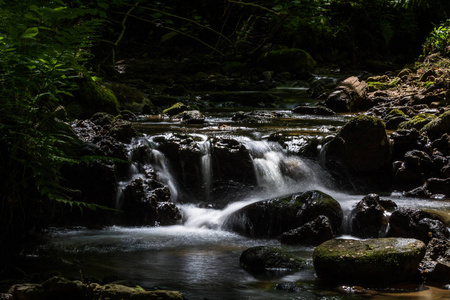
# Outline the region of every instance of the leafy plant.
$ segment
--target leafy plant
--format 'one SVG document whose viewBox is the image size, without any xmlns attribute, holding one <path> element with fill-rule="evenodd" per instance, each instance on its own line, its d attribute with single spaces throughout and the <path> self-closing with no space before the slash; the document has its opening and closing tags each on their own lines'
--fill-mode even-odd
<svg viewBox="0 0 450 300">
<path fill-rule="evenodd" d="M 64 118 L 60 105 L 65 97 L 72 97 L 72 92 L 77 88 L 76 79 L 83 76 L 89 76 L 83 64 L 90 57 L 89 48 L 93 42 L 96 31 L 102 22 L 97 16 L 96 10 L 79 6 L 72 8 L 61 0 L 48 1 L 44 4 L 40 1 L 17 1 L 4 5 L 0 13 L 1 22 L 0 29 L 0 85 L 2 92 L 0 96 L 0 177 L 4 179 L 1 183 L 0 208 L 1 244 L 5 243 L 4 239 L 36 225 L 36 219 L 43 200 L 52 200 L 82 207 L 94 207 L 87 203 L 71 202 L 68 191 L 61 186 L 59 170 L 63 164 L 74 164 L 79 162 L 73 151 L 78 142 L 69 126 L 59 119 Z"/>
<path fill-rule="evenodd" d="M 438 26 L 435 27 L 427 38 L 423 46 L 424 55 L 432 54 L 433 53 L 438 52 L 442 55 L 447 56 L 450 52 L 450 19 L 443 22 Z"/>
</svg>

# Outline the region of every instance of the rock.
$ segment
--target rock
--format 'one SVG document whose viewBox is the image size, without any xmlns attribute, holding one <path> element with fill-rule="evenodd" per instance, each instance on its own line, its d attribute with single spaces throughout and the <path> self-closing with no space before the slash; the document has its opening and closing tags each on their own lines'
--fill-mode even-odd
<svg viewBox="0 0 450 300">
<path fill-rule="evenodd" d="M 295 73 L 313 72 L 316 65 L 316 63 L 309 53 L 301 49 L 291 48 L 285 49 L 271 51 L 267 52 L 260 56 L 258 60 L 258 64 L 264 68 L 278 72 L 297 72 Z"/>
<path fill-rule="evenodd" d="M 168 108 L 163 110 L 163 114 L 171 117 L 183 112 L 186 111 L 190 110 L 189 106 L 188 106 L 181 102 L 179 102 L 175 104 Z"/>
<path fill-rule="evenodd" d="M 374 117 L 362 115 L 354 118 L 344 125 L 335 137 L 328 143 L 323 146 L 321 155 L 322 161 L 330 173 L 339 184 L 348 189 L 352 189 L 359 192 L 365 192 L 366 187 L 384 189 L 390 184 L 391 168 L 389 164 L 391 156 L 391 151 L 384 125 L 382 121 Z"/>
<path fill-rule="evenodd" d="M 96 284 L 91 284 L 90 287 L 94 296 L 94 299 L 124 300 L 146 300 L 150 299 L 161 300 L 183 300 L 184 298 L 181 293 L 175 291 L 157 290 L 147 291 L 139 287 L 130 287 L 122 285 L 116 284 L 108 284 L 103 286 Z"/>
<path fill-rule="evenodd" d="M 450 197 L 450 178 L 443 179 L 437 178 L 428 178 L 426 182 L 426 187 L 427 191 L 431 194 L 442 194 L 446 196 L 446 197 Z"/>
<path fill-rule="evenodd" d="M 421 273 L 427 283 L 431 282 L 438 283 L 446 283 L 450 282 L 450 241 L 434 238 L 428 244 L 424 259 L 421 263 L 420 268 Z"/>
<path fill-rule="evenodd" d="M 328 218 L 335 234 L 339 231 L 342 223 L 343 213 L 341 208 L 338 202 L 328 195 L 319 191 L 307 191 L 307 192 L 296 194 L 282 198 L 278 198 L 251 204 L 233 213 L 225 222 L 224 227 L 241 234 L 253 237 L 265 237 L 269 238 L 276 237 L 285 232 L 300 227 L 309 222 L 313 221 L 322 215 Z"/>
<path fill-rule="evenodd" d="M 257 246 L 248 249 L 243 252 L 240 257 L 240 263 L 242 267 L 251 272 L 256 273 L 263 273 L 267 271 L 280 271 L 284 269 L 289 271 L 292 270 L 297 270 L 305 267 L 306 264 L 305 261 L 297 257 L 289 255 L 279 249 L 262 246 Z"/>
<path fill-rule="evenodd" d="M 233 122 L 234 121 L 246 123 L 263 123 L 272 121 L 273 119 L 282 118 L 289 118 L 289 116 L 283 113 L 266 111 L 253 111 L 245 113 L 246 112 L 238 111 L 232 118 Z"/>
<path fill-rule="evenodd" d="M 449 110 L 440 115 L 439 117 L 426 124 L 421 130 L 420 132 L 422 132 L 426 134 L 431 137 L 438 138 L 442 136 L 442 135 L 450 132 L 450 110 Z"/>
<path fill-rule="evenodd" d="M 354 118 L 344 125 L 336 136 L 326 147 L 325 155 L 327 162 L 338 161 L 353 172 L 362 172 L 373 171 L 382 168 L 389 161 L 391 153 L 389 144 L 384 125 L 382 121 L 374 117 L 366 116 L 362 115 Z"/>
<path fill-rule="evenodd" d="M 110 284 L 102 286 L 95 283 L 89 284 L 85 284 L 79 281 L 70 281 L 61 277 L 54 277 L 41 284 L 20 284 L 12 286 L 9 292 L 15 300 L 34 300 L 57 299 L 78 300 L 99 299 L 122 300 L 145 300 L 149 299 L 168 300 L 180 300 L 184 299 L 180 292 L 173 291 L 165 291 L 161 290 L 147 291 L 139 287 L 129 287 L 117 284 Z"/>
<path fill-rule="evenodd" d="M 102 126 L 110 124 L 114 121 L 114 115 L 108 113 L 102 112 L 98 112 L 93 115 L 92 116 L 90 119 L 91 122 L 96 125 Z"/>
<path fill-rule="evenodd" d="M 309 245 L 316 246 L 334 237 L 334 232 L 329 220 L 326 216 L 320 215 L 318 218 L 310 222 L 309 222 L 298 228 L 285 232 L 281 235 L 280 242 L 284 244 L 297 245 Z"/>
<path fill-rule="evenodd" d="M 107 85 L 114 93 L 117 98 L 121 110 L 128 110 L 134 113 L 139 114 L 143 112 L 145 106 L 149 107 L 154 108 L 154 106 L 150 99 L 143 94 L 140 90 L 135 87 L 120 83 L 108 83 Z"/>
<path fill-rule="evenodd" d="M 424 243 L 415 239 L 393 238 L 382 238 L 380 239 L 357 240 L 347 239 L 336 239 L 330 240 L 316 247 L 313 253 L 313 261 L 317 276 L 321 279 L 327 282 L 344 284 L 348 285 L 359 284 L 370 286 L 374 286 L 404 282 L 412 280 L 416 277 L 420 262 L 424 256 L 426 248 Z"/>
<path fill-rule="evenodd" d="M 336 112 L 350 112 L 366 110 L 374 105 L 367 99 L 368 85 L 363 81 L 361 81 L 356 77 L 353 76 L 348 78 L 341 82 L 335 90 L 330 94 L 326 100 L 325 105 L 332 110 Z"/>
<path fill-rule="evenodd" d="M 269 108 L 273 107 L 275 102 L 279 99 L 275 96 L 266 92 L 235 92 L 232 91 L 224 93 L 225 92 L 211 93 L 204 97 L 204 100 L 210 101 L 215 103 L 219 106 L 224 106 L 224 103 L 230 103 L 230 106 L 235 107 L 243 106 L 246 107 L 250 106 L 251 107 Z"/>
<path fill-rule="evenodd" d="M 389 220 L 389 229 L 386 236 L 393 237 L 416 238 L 427 244 L 433 238 L 445 239 L 449 237 L 449 233 L 445 224 L 438 216 L 418 209 L 413 209 L 401 208 L 394 212 L 393 212 Z"/>
<path fill-rule="evenodd" d="M 109 130 L 110 135 L 116 139 L 117 140 L 124 143 L 130 143 L 133 137 L 134 137 L 138 134 L 137 133 L 133 127 L 131 122 L 121 119 L 115 119 L 111 124 Z"/>
<path fill-rule="evenodd" d="M 298 105 L 300 106 L 296 106 L 293 110 L 293 112 L 298 114 L 315 115 L 324 115 L 328 116 L 330 115 L 334 115 L 335 113 L 334 111 L 326 107 L 321 105 L 312 106 L 302 105 Z"/>
<path fill-rule="evenodd" d="M 429 139 L 425 136 L 420 134 L 417 130 L 413 129 L 411 130 L 400 130 L 392 133 L 390 137 L 392 141 L 392 158 L 395 160 L 403 160 L 405 154 L 409 151 L 414 150 L 418 150 L 423 151 L 427 153 L 432 153 L 429 145 L 430 143 Z"/>
<path fill-rule="evenodd" d="M 185 111 L 181 113 L 176 115 L 175 118 L 182 119 L 182 123 L 187 124 L 205 124 L 205 119 L 201 113 L 197 110 L 192 110 L 188 111 Z"/>
<path fill-rule="evenodd" d="M 387 223 L 384 216 L 385 210 L 380 203 L 379 195 L 374 194 L 369 194 L 362 199 L 356 206 L 352 211 L 351 216 L 352 214 L 351 221 L 352 235 L 362 238 L 375 238 L 380 236 L 380 233 L 385 231 Z"/>
<path fill-rule="evenodd" d="M 437 118 L 436 116 L 431 114 L 425 113 L 420 113 L 411 118 L 410 120 L 400 123 L 398 127 L 400 129 L 413 129 L 420 130 L 427 124 L 433 120 Z"/>
</svg>

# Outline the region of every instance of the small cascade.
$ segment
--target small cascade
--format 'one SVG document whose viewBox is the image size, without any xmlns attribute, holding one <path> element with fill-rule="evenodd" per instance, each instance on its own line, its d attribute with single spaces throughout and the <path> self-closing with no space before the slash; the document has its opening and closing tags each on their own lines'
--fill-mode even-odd
<svg viewBox="0 0 450 300">
<path fill-rule="evenodd" d="M 210 199 L 211 193 L 212 175 L 211 153 L 211 141 L 207 139 L 206 138 L 204 142 L 200 144 L 201 152 L 202 150 L 201 164 L 201 168 L 203 183 L 204 194 L 205 198 L 208 201 L 212 199 Z"/>
<path fill-rule="evenodd" d="M 177 183 L 175 178 L 170 170 L 169 163 L 163 153 L 155 149 L 150 149 L 152 161 L 152 165 L 155 169 L 158 175 L 158 179 L 163 183 L 167 185 L 172 195 L 172 199 L 175 203 L 178 198 L 178 192 Z"/>
</svg>

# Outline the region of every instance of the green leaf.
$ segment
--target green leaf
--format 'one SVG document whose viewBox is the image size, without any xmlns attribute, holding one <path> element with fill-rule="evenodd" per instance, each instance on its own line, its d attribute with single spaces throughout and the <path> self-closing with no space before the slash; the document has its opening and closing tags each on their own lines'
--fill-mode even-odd
<svg viewBox="0 0 450 300">
<path fill-rule="evenodd" d="M 100 1 L 97 1 L 97 5 L 101 8 L 105 10 L 108 10 L 110 6 L 108 3 Z"/>
<path fill-rule="evenodd" d="M 21 38 L 32 39 L 39 33 L 39 31 L 38 27 L 33 27 L 26 29 L 26 30 L 21 36 Z"/>
</svg>

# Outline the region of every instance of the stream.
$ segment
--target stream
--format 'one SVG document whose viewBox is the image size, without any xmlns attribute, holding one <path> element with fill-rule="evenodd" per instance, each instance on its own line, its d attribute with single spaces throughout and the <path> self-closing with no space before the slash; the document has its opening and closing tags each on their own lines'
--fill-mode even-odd
<svg viewBox="0 0 450 300">
<path fill-rule="evenodd" d="M 24 265 L 38 272 L 49 272 L 56 270 L 68 278 L 94 278 L 109 280 L 119 279 L 129 281 L 147 289 L 158 288 L 180 290 L 187 299 L 384 299 L 422 299 L 436 299 L 448 297 L 450 292 L 432 287 L 415 285 L 386 287 L 379 290 L 367 290 L 362 295 L 347 287 L 340 288 L 325 286 L 318 282 L 312 264 L 312 247 L 281 245 L 277 239 L 251 239 L 222 229 L 222 225 L 229 215 L 248 204 L 289 194 L 316 189 L 331 195 L 339 202 L 346 215 L 365 195 L 351 195 L 335 186 L 328 174 L 313 160 L 295 155 L 277 143 L 268 141 L 270 134 L 281 133 L 296 136 L 298 147 L 303 137 L 319 137 L 325 139 L 336 132 L 352 116 L 346 115 L 325 116 L 293 115 L 290 109 L 296 104 L 313 104 L 314 100 L 308 99 L 305 87 L 290 87 L 274 91 L 288 100 L 272 110 L 289 116 L 264 123 L 241 123 L 230 120 L 236 109 L 225 108 L 204 113 L 208 125 L 183 125 L 180 121 L 154 116 L 147 116 L 134 125 L 146 134 L 130 143 L 128 151 L 133 151 L 135 147 L 145 145 L 153 158 L 151 165 L 156 171 L 160 180 L 170 188 L 173 202 L 181 209 L 183 217 L 181 224 L 170 226 L 140 227 L 135 228 L 114 226 L 101 229 L 75 228 L 51 228 L 44 234 L 43 241 L 37 249 L 23 254 Z M 219 137 L 232 138 L 246 146 L 252 157 L 258 185 L 253 188 L 213 194 L 214 187 L 210 153 L 211 139 Z M 157 150 L 158 136 L 167 136 L 174 133 L 189 135 L 196 139 L 202 152 L 202 157 L 198 164 L 202 189 L 201 193 L 193 197 L 185 192 L 165 154 Z M 246 248 L 259 245 L 276 246 L 307 260 L 311 267 L 297 272 L 279 272 L 258 276 L 252 275 L 239 266 L 239 257 Z M 399 193 L 393 193 L 382 198 L 394 200 L 399 207 L 413 207 L 450 212 L 450 202 L 405 198 Z M 129 180 L 139 177 L 139 166 L 132 162 Z M 344 220 L 342 233 L 347 237 L 348 231 Z M 116 198 L 120 199 L 120 189 Z"/>
</svg>

